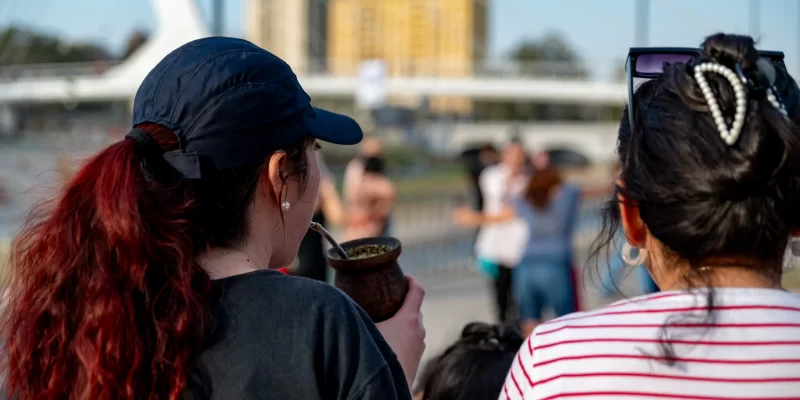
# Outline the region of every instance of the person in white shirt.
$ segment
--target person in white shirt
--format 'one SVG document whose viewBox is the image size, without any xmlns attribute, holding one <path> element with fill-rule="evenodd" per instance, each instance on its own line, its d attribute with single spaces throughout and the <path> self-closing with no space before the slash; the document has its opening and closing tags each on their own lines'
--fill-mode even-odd
<svg viewBox="0 0 800 400">
<path fill-rule="evenodd" d="M 800 297 L 780 286 L 788 246 L 793 257 L 800 256 L 800 89 L 781 63 L 762 59 L 748 36 L 717 34 L 707 38 L 698 54 L 682 62 L 663 64 L 663 72 L 640 86 L 632 96 L 632 124 L 625 110 L 620 127 L 617 150 L 622 169 L 599 242 L 607 246 L 621 224 L 626 242 L 621 254 L 629 265 L 643 264 L 663 292 L 625 300 L 591 312 L 576 313 L 539 325 L 523 344 L 508 375 L 499 399 L 800 399 Z"/>
<path fill-rule="evenodd" d="M 524 251 L 524 242 L 520 241 L 519 246 L 515 246 L 515 242 L 506 236 L 517 231 L 515 221 L 483 224 L 476 240 L 475 251 L 478 262 L 484 270 L 488 270 L 494 277 L 493 282 L 498 322 L 510 324 L 513 310 L 512 277 L 512 268 L 516 266 Z M 519 141 L 514 141 L 504 150 L 501 163 L 486 168 L 481 174 L 479 182 L 484 201 L 483 208 L 484 213 L 498 213 L 520 196 L 529 178 L 529 170 L 527 166 L 525 150 Z"/>
</svg>

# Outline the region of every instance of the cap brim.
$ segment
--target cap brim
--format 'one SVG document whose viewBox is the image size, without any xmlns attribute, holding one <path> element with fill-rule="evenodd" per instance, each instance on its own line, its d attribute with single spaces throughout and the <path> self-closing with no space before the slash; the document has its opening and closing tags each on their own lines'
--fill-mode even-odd
<svg viewBox="0 0 800 400">
<path fill-rule="evenodd" d="M 358 144 L 363 138 L 363 132 L 361 128 L 355 120 L 347 116 L 320 109 L 315 107 L 314 109 L 316 116 L 307 120 L 306 123 L 311 132 L 312 136 L 320 140 L 331 143 L 342 145 L 351 145 Z"/>
</svg>

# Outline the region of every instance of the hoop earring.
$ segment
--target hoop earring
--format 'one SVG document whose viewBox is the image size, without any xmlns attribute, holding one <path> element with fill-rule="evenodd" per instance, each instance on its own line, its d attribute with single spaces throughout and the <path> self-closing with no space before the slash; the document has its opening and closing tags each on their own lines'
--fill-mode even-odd
<svg viewBox="0 0 800 400">
<path fill-rule="evenodd" d="M 647 257 L 647 250 L 643 248 L 639 248 L 637 256 L 634 259 L 632 256 L 632 251 L 634 248 L 629 243 L 625 242 L 621 251 L 621 257 L 624 262 L 630 266 L 637 266 L 643 264 Z"/>
<path fill-rule="evenodd" d="M 795 257 L 800 257 L 800 237 L 792 237 L 790 241 L 790 246 L 792 254 Z"/>
</svg>

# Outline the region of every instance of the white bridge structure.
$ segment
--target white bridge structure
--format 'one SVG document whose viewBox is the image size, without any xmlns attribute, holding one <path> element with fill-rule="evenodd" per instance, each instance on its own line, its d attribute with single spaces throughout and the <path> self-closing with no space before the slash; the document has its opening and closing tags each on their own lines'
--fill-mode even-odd
<svg viewBox="0 0 800 400">
<path fill-rule="evenodd" d="M 148 72 L 169 52 L 190 41 L 210 35 L 193 0 L 151 0 L 155 12 L 156 32 L 140 49 L 124 62 L 106 69 L 101 65 L 11 67 L 20 73 L 12 80 L 0 81 L 0 102 L 7 103 L 104 101 L 132 99 L 139 85 Z M 545 101 L 552 103 L 597 104 L 622 104 L 625 97 L 625 85 L 616 83 L 527 78 L 485 77 L 450 78 L 446 77 L 387 77 L 385 83 L 386 94 L 390 96 L 462 96 L 476 99 Z M 311 96 L 354 96 L 360 84 L 359 77 L 299 76 L 302 85 Z"/>
<path fill-rule="evenodd" d="M 115 65 L 98 64 L 19 66 L 0 69 L 0 112 L 11 109 L 15 104 L 54 103 L 74 104 L 84 102 L 111 101 L 131 101 L 144 77 L 169 52 L 190 41 L 210 35 L 193 0 L 151 0 L 155 12 L 156 30 L 148 41 L 125 61 Z M 622 105 L 626 97 L 625 85 L 620 83 L 566 80 L 554 78 L 473 76 L 467 77 L 385 77 L 382 88 L 387 96 L 418 98 L 433 96 L 453 96 L 492 101 L 532 101 L 546 103 L 605 105 Z M 531 146 L 538 148 L 556 146 L 577 149 L 591 159 L 606 158 L 612 155 L 616 128 L 602 124 L 562 125 L 535 126 L 528 135 L 525 128 L 521 132 Z M 311 96 L 354 97 L 362 86 L 362 80 L 356 76 L 306 75 L 298 77 L 302 86 Z M 448 135 L 455 145 L 467 145 L 471 142 L 496 140 L 503 137 L 505 128 L 485 124 L 457 125 L 454 130 L 464 134 Z"/>
</svg>

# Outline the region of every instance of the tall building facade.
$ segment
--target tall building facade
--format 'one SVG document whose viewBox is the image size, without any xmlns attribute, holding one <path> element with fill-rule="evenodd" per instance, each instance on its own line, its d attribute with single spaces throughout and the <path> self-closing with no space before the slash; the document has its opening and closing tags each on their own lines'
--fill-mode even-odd
<svg viewBox="0 0 800 400">
<path fill-rule="evenodd" d="M 330 0 L 245 0 L 245 29 L 247 39 L 284 59 L 293 69 L 297 74 L 321 73 L 327 70 L 326 66 L 328 46 L 327 39 L 329 18 L 328 13 Z"/>
<path fill-rule="evenodd" d="M 487 0 L 331 0 L 328 15 L 328 69 L 334 75 L 354 75 L 363 60 L 380 59 L 386 63 L 389 76 L 430 76 L 464 77 L 474 75 L 476 61 L 485 57 L 486 37 Z M 434 99 L 430 103 L 433 110 L 450 110 L 460 112 L 469 111 L 469 102 L 464 99 Z"/>
</svg>

